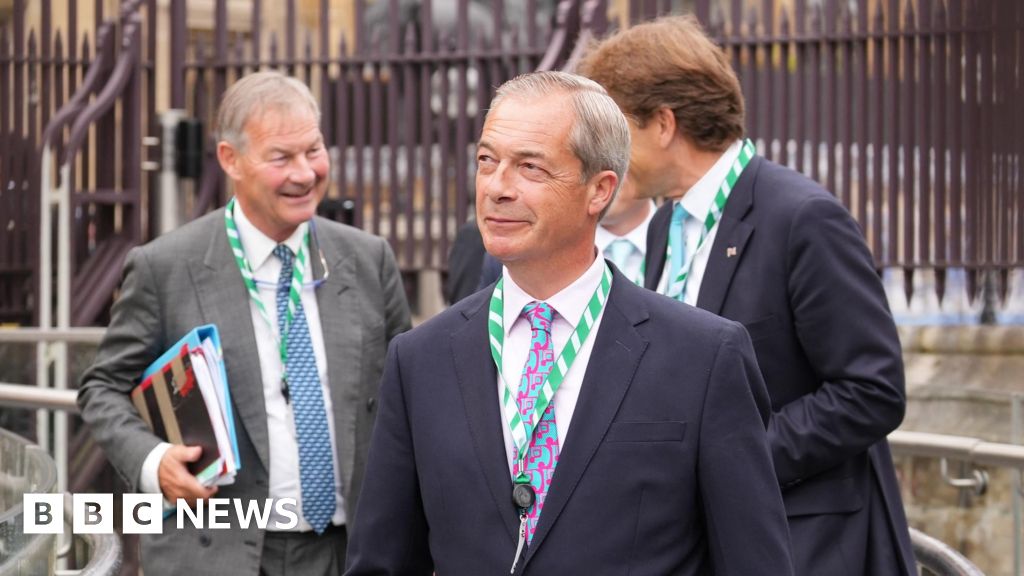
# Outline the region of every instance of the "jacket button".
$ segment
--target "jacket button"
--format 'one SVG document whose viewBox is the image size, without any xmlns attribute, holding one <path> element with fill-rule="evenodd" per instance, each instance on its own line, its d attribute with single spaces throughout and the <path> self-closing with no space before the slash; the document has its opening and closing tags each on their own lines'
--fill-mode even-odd
<svg viewBox="0 0 1024 576">
<path fill-rule="evenodd" d="M 200 534 L 199 539 L 199 544 L 203 547 L 209 547 L 211 543 L 211 539 L 209 535 L 205 534 Z"/>
<path fill-rule="evenodd" d="M 366 404 L 366 408 L 367 412 L 372 412 L 375 406 L 376 401 L 375 397 L 371 397 L 367 400 Z"/>
</svg>

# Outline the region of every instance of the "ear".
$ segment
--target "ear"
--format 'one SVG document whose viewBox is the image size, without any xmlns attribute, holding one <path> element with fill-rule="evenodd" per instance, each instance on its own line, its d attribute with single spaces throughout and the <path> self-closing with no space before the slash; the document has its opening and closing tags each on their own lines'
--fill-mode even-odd
<svg viewBox="0 0 1024 576">
<path fill-rule="evenodd" d="M 222 169 L 233 181 L 237 181 L 241 179 L 241 171 L 238 164 L 241 160 L 241 155 L 232 145 L 225 141 L 219 141 L 216 149 L 218 161 Z"/>
<path fill-rule="evenodd" d="M 655 111 L 652 121 L 655 122 L 658 129 L 658 143 L 664 148 L 668 147 L 676 135 L 676 119 L 672 110 L 666 107 L 662 107 Z"/>
<path fill-rule="evenodd" d="M 605 208 L 613 199 L 614 192 L 618 183 L 618 178 L 614 172 L 610 170 L 606 170 L 592 176 L 588 189 L 590 195 L 588 203 L 588 214 L 595 217 L 599 216 Z"/>
</svg>

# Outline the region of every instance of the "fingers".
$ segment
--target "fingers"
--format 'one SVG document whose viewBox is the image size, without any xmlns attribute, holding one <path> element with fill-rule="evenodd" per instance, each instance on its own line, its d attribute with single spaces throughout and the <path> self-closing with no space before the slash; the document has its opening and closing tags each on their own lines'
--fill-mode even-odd
<svg viewBox="0 0 1024 576">
<path fill-rule="evenodd" d="M 204 487 L 187 468 L 187 463 L 196 461 L 201 457 L 202 449 L 198 446 L 184 446 L 176 445 L 167 450 L 160 462 L 158 473 L 160 487 L 165 499 L 172 503 L 179 499 L 184 499 L 190 506 L 194 506 L 197 500 L 212 497 L 217 491 L 217 487 Z"/>
</svg>

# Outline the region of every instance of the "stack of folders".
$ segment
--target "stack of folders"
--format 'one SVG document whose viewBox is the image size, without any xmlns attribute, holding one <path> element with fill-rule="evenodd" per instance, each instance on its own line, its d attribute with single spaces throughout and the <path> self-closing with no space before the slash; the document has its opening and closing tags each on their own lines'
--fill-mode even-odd
<svg viewBox="0 0 1024 576">
<path fill-rule="evenodd" d="M 157 436 L 173 444 L 202 447 L 200 460 L 189 464 L 189 469 L 204 486 L 225 485 L 233 482 L 240 465 L 231 401 L 217 328 L 211 324 L 194 328 L 144 371 L 141 382 L 132 391 L 131 398 L 137 410 Z"/>
</svg>

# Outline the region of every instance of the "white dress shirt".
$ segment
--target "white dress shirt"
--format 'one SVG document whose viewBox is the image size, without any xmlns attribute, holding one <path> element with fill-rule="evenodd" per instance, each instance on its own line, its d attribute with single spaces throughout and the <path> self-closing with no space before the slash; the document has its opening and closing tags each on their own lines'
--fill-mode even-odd
<svg viewBox="0 0 1024 576">
<path fill-rule="evenodd" d="M 293 498 L 296 502 L 299 522 L 293 531 L 308 531 L 312 529 L 303 517 L 297 440 L 292 405 L 284 399 L 281 382 L 282 372 L 277 336 L 276 290 L 282 262 L 272 254 L 277 243 L 254 226 L 236 201 L 234 215 L 245 257 L 251 266 L 260 296 L 273 328 L 267 324 L 252 299 L 247 297 L 259 355 L 269 443 L 269 499 Z M 328 380 L 326 354 L 315 291 L 312 285 L 312 257 L 307 257 L 303 273 L 304 285 L 300 295 L 311 338 L 322 390 L 330 438 L 335 480 L 336 507 L 331 524 L 343 525 L 346 521 L 341 487 L 341 475 L 338 467 L 336 434 L 334 428 L 333 409 Z M 149 454 L 142 467 L 140 486 L 143 492 L 160 492 L 158 477 L 159 461 L 171 444 L 162 443 Z M 303 222 L 284 243 L 296 254 L 304 241 L 309 224 Z M 277 524 L 288 524 L 291 520 L 276 513 L 276 508 L 271 508 L 268 530 L 274 530 Z M 307 254 L 312 247 L 306 246 Z"/>
<path fill-rule="evenodd" d="M 686 262 L 692 262 L 685 286 L 684 302 L 695 306 L 711 249 L 719 227 L 717 223 L 708 234 L 700 248 L 699 252 L 695 253 L 704 226 L 704 222 L 716 196 L 732 165 L 739 156 L 743 141 L 737 140 L 725 151 L 715 163 L 681 198 L 673 202 L 681 204 L 689 215 L 684 222 L 684 234 L 686 238 Z M 667 294 L 671 261 L 666 258 L 665 265 L 658 286 L 658 293 Z"/>
<path fill-rule="evenodd" d="M 623 236 L 618 236 L 601 226 L 596 229 L 595 243 L 600 254 L 604 255 L 607 248 L 614 240 L 624 239 L 630 242 L 635 249 L 624 263 L 614 262 L 620 271 L 628 278 L 636 283 L 639 279 L 639 285 L 643 285 L 643 277 L 642 272 L 644 259 L 646 254 L 646 241 L 649 224 L 656 210 L 654 202 L 650 200 L 647 215 L 639 225 Z"/>
<path fill-rule="evenodd" d="M 530 321 L 521 316 L 522 308 L 537 299 L 528 294 L 513 281 L 507 269 L 503 269 L 504 338 L 501 373 L 497 382 L 500 413 L 503 421 L 502 431 L 511 478 L 515 450 L 501 404 L 504 384 L 501 377 L 507 382 L 514 397 L 517 393 L 524 366 L 527 360 L 531 341 Z M 552 325 L 552 343 L 556 360 L 570 337 L 601 280 L 605 265 L 604 259 L 598 257 L 582 275 L 566 288 L 544 301 L 554 309 L 555 313 Z M 574 361 L 552 400 L 560 451 L 564 450 L 565 442 L 580 392 L 584 376 L 604 313 L 604 308 L 594 322 L 589 336 L 580 349 Z"/>
</svg>

